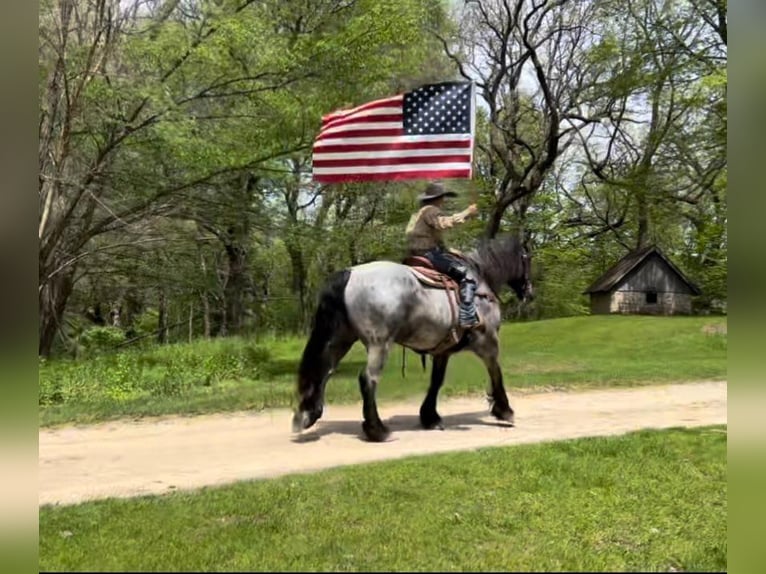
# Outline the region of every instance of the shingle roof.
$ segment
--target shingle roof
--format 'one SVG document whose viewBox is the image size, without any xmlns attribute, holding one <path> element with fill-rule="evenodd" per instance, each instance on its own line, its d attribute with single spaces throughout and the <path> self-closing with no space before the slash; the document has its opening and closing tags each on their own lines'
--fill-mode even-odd
<svg viewBox="0 0 766 574">
<path fill-rule="evenodd" d="M 654 245 L 635 250 L 629 253 L 610 268 L 584 291 L 583 294 L 603 292 L 609 292 L 634 269 L 638 267 L 650 254 L 655 253 L 669 266 L 690 289 L 694 295 L 702 294 L 698 287 L 688 280 L 680 270 Z"/>
</svg>

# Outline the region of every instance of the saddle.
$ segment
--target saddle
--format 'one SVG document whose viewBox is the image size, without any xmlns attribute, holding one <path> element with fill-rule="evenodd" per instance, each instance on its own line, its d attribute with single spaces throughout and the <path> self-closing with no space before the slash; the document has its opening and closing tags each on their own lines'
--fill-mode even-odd
<svg viewBox="0 0 766 574">
<path fill-rule="evenodd" d="M 430 350 L 432 354 L 437 354 L 457 344 L 462 337 L 464 329 L 460 327 L 457 319 L 459 306 L 458 283 L 447 275 L 436 270 L 426 257 L 414 255 L 410 255 L 404 259 L 402 263 L 409 267 L 414 276 L 424 285 L 433 288 L 446 290 L 451 314 L 451 327 L 449 335 L 436 347 Z"/>
<path fill-rule="evenodd" d="M 408 255 L 402 262 L 404 265 L 409 266 L 417 278 L 425 285 L 432 287 L 446 289 L 457 289 L 457 283 L 449 276 L 436 270 L 429 259 L 425 256 L 413 255 Z M 463 258 L 461 253 L 452 249 L 448 249 L 449 253 L 462 261 Z"/>
<path fill-rule="evenodd" d="M 457 282 L 447 275 L 436 270 L 431 263 L 426 257 L 411 255 L 404 259 L 403 264 L 409 267 L 418 280 L 425 285 L 430 287 L 456 290 L 458 287 Z"/>
<path fill-rule="evenodd" d="M 457 282 L 447 275 L 436 270 L 428 258 L 416 255 L 409 255 L 402 260 L 402 264 L 409 267 L 414 276 L 424 285 L 433 288 L 446 290 L 451 313 L 451 329 L 447 337 L 436 347 L 427 352 L 434 354 L 442 352 L 459 343 L 466 331 L 459 323 L 457 319 L 459 304 L 459 286 Z M 480 289 L 475 292 L 476 297 L 484 298 L 490 301 L 497 301 L 496 297 L 489 291 Z M 463 254 L 450 248 L 449 252 L 460 260 L 464 260 Z"/>
</svg>

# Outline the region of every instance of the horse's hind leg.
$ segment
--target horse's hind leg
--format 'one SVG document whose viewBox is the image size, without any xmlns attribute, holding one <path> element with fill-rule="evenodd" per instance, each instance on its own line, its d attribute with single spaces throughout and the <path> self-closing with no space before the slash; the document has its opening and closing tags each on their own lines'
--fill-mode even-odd
<svg viewBox="0 0 766 574">
<path fill-rule="evenodd" d="M 306 389 L 302 396 L 298 410 L 294 416 L 293 423 L 293 432 L 299 432 L 314 425 L 317 420 L 322 417 L 324 409 L 324 399 L 326 386 L 328 381 L 340 362 L 356 341 L 356 337 L 349 334 L 337 337 L 328 344 L 322 355 L 316 379 Z"/>
<path fill-rule="evenodd" d="M 329 367 L 324 374 L 320 384 L 318 398 L 318 403 L 323 409 L 326 385 L 329 379 L 336 370 L 340 362 L 349 351 L 357 339 L 351 336 L 347 336 L 344 338 L 339 338 L 332 342 L 328 347 Z"/>
<path fill-rule="evenodd" d="M 363 400 L 363 414 L 364 420 L 362 427 L 367 438 L 373 442 L 383 442 L 390 436 L 390 430 L 384 425 L 379 416 L 376 401 L 376 391 L 389 351 L 390 343 L 370 344 L 367 350 L 367 365 L 365 370 L 359 374 L 359 385 Z"/>
<path fill-rule="evenodd" d="M 449 355 L 438 355 L 433 357 L 433 361 L 430 385 L 426 396 L 420 408 L 419 414 L 422 427 L 426 429 L 444 429 L 441 418 L 436 409 L 437 399 L 440 389 L 444 381 Z"/>
</svg>

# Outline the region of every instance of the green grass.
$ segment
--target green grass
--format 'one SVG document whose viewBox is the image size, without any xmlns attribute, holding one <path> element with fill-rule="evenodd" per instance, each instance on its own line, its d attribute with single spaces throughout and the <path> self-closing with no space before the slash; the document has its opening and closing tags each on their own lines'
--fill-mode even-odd
<svg viewBox="0 0 766 574">
<path fill-rule="evenodd" d="M 596 571 L 724 571 L 727 566 L 727 515 L 726 427 L 637 432 L 619 437 L 595 438 L 418 457 L 206 489 L 196 492 L 121 500 L 115 499 L 73 506 L 39 508 L 39 568 L 46 571 L 65 570 L 305 571 L 400 570 L 498 571 L 559 570 Z"/>
<path fill-rule="evenodd" d="M 85 423 L 114 418 L 170 414 L 185 414 L 292 406 L 296 373 L 306 337 L 252 340 L 232 339 L 205 341 L 107 355 L 80 361 L 50 361 L 40 366 L 40 424 L 44 426 L 72 422 Z M 581 388 L 726 378 L 727 335 L 725 317 L 700 317 L 586 316 L 524 323 L 506 324 L 501 328 L 501 363 L 509 392 L 542 388 Z M 428 373 L 421 370 L 419 356 L 407 351 L 406 378 L 401 378 L 401 348 L 396 346 L 390 357 L 378 392 L 381 402 L 423 396 L 428 386 Z M 485 392 L 489 380 L 481 361 L 469 352 L 452 357 L 442 393 L 444 397 Z M 358 343 L 346 357 L 328 385 L 327 398 L 330 403 L 354 402 L 359 400 L 357 376 L 365 361 L 364 348 Z"/>
</svg>

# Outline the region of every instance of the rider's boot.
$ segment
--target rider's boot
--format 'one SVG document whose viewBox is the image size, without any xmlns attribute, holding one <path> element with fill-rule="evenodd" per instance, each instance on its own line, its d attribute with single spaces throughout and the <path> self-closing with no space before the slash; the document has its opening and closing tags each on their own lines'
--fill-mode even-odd
<svg viewBox="0 0 766 574">
<path fill-rule="evenodd" d="M 471 277 L 466 277 L 460 282 L 459 289 L 460 300 L 459 319 L 460 328 L 471 329 L 481 326 L 481 322 L 474 303 L 474 296 L 477 286 L 476 282 Z"/>
</svg>

